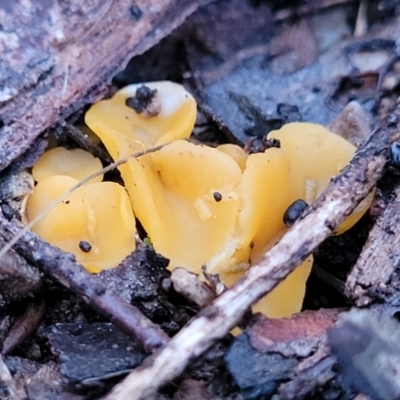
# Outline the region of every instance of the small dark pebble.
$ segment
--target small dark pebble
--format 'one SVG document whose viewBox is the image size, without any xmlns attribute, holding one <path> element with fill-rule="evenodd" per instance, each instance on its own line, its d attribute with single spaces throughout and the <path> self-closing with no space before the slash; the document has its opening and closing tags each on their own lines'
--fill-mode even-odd
<svg viewBox="0 0 400 400">
<path fill-rule="evenodd" d="M 1 210 L 3 214 L 4 217 L 9 221 L 10 221 L 15 217 L 19 220 L 20 220 L 20 216 L 18 212 L 12 208 L 9 204 L 5 203 L 1 203 Z"/>
<path fill-rule="evenodd" d="M 128 97 L 126 100 L 126 105 L 131 108 L 135 110 L 139 114 L 143 112 L 147 108 L 151 102 L 157 91 L 156 89 L 153 90 L 146 86 L 142 85 L 137 89 L 134 97 Z"/>
<path fill-rule="evenodd" d="M 302 199 L 298 199 L 290 205 L 284 214 L 283 219 L 284 224 L 288 227 L 291 227 L 304 211 L 307 207 L 308 209 L 308 204 L 303 200 Z"/>
<path fill-rule="evenodd" d="M 400 142 L 394 142 L 391 146 L 391 157 L 393 162 L 396 166 L 400 166 Z"/>
<path fill-rule="evenodd" d="M 86 241 L 83 241 L 83 240 L 79 242 L 79 246 L 80 250 L 86 253 L 90 252 L 92 249 L 92 247 L 90 243 Z"/>
<path fill-rule="evenodd" d="M 216 202 L 220 202 L 222 199 L 222 195 L 218 192 L 214 192 L 213 195 L 213 197 Z"/>
<path fill-rule="evenodd" d="M 136 5 L 134 3 L 129 9 L 130 14 L 136 21 L 140 20 L 143 14 L 142 10 Z"/>
</svg>

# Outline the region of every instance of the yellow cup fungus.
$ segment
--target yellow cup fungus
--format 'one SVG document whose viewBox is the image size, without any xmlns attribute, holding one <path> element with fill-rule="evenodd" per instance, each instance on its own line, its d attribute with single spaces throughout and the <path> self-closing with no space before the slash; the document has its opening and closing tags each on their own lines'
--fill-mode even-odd
<svg viewBox="0 0 400 400">
<path fill-rule="evenodd" d="M 171 142 L 175 140 L 188 137 L 193 128 L 197 112 L 197 107 L 194 99 L 181 85 L 167 81 L 136 84 L 127 86 L 119 91 L 110 99 L 101 101 L 93 105 L 85 115 L 85 122 L 101 139 L 108 149 L 113 148 L 115 153 L 110 155 L 116 160 L 153 147 Z"/>
<path fill-rule="evenodd" d="M 310 205 L 326 188 L 331 178 L 339 173 L 344 167 L 353 155 L 356 148 L 348 141 L 337 135 L 332 133 L 322 126 L 317 124 L 309 123 L 292 123 L 284 126 L 278 130 L 270 132 L 269 136 L 277 139 L 281 142 L 281 146 L 290 157 L 291 173 L 291 190 L 297 193 L 296 197 L 305 200 Z M 370 193 L 359 205 L 355 210 L 339 227 L 337 231 L 338 234 L 342 233 L 351 228 L 361 217 L 369 207 L 374 193 Z"/>
<path fill-rule="evenodd" d="M 123 259 L 135 249 L 135 221 L 129 198 L 124 188 L 115 182 L 95 182 L 86 184 L 74 191 L 33 225 L 32 229 L 46 240 L 66 251 L 75 254 L 78 261 L 84 265 L 90 272 L 96 272 L 117 266 Z M 100 161 L 84 151 L 68 151 L 63 149 L 55 153 L 53 149 L 43 155 L 34 168 L 33 172 L 38 182 L 28 201 L 27 210 L 29 220 L 33 219 L 43 212 L 83 178 L 99 170 Z M 72 153 L 72 161 L 76 161 L 77 165 L 73 166 L 68 163 L 65 152 Z M 61 161 L 56 163 L 57 155 Z M 62 171 L 65 175 L 59 175 Z"/>
<path fill-rule="evenodd" d="M 271 147 L 264 152 L 249 155 L 239 146 L 228 144 L 213 148 L 188 142 L 196 117 L 196 103 L 192 96 L 180 85 L 166 81 L 131 85 L 119 91 L 111 98 L 93 105 L 86 114 L 85 122 L 99 136 L 115 162 L 128 157 L 128 161 L 119 167 L 133 210 L 148 234 L 155 249 L 170 259 L 170 267 L 182 266 L 200 274 L 202 265 L 206 265 L 209 272 L 218 273 L 229 287 L 275 243 L 287 229 L 283 221 L 284 212 L 295 201 L 301 199 L 311 204 L 329 184 L 330 179 L 342 169 L 354 153 L 356 147 L 319 125 L 306 123 L 293 123 L 270 133 L 269 137 L 278 139 L 281 147 Z M 96 271 L 116 265 L 120 256 L 113 258 L 113 247 L 118 246 L 126 255 L 133 249 L 134 221 L 125 190 L 116 184 L 103 182 L 84 185 L 65 200 L 34 226 L 35 230 L 46 239 L 75 254 L 89 270 Z M 286 317 L 300 310 L 307 280 L 312 264 L 312 255 L 273 291 L 253 308 L 271 317 Z M 50 165 L 44 155 L 33 173 L 38 183 L 28 205 L 29 217 L 36 215 L 61 194 L 74 185 L 82 177 Z M 355 223 L 370 205 L 368 198 L 340 227 L 339 232 L 343 232 Z M 160 145 L 165 145 L 158 150 L 135 158 L 130 155 Z M 116 243 L 109 240 L 113 236 L 118 238 Z"/>
<path fill-rule="evenodd" d="M 39 182 L 48 176 L 57 175 L 63 175 L 73 177 L 79 181 L 99 171 L 102 167 L 101 161 L 88 152 L 79 148 L 71 150 L 68 150 L 63 147 L 56 147 L 47 151 L 43 154 L 35 165 L 32 170 L 32 174 L 36 182 Z M 104 176 L 101 174 L 91 181 L 93 182 L 101 182 Z"/>
<path fill-rule="evenodd" d="M 226 284 L 231 285 L 277 241 L 287 228 L 283 222 L 283 215 L 290 204 L 301 198 L 310 205 L 327 186 L 330 179 L 342 169 L 354 153 L 355 147 L 318 124 L 292 123 L 268 135 L 280 141 L 280 148 L 271 148 L 262 153 L 248 155 L 237 145 L 224 145 L 214 148 L 192 144 L 182 140 L 190 135 L 195 119 L 195 101 L 179 86 L 165 82 L 144 84 L 160 98 L 158 105 L 149 108 L 156 112 L 144 113 L 136 104 L 140 99 L 139 88 L 144 85 L 132 85 L 120 91 L 111 99 L 96 103 L 86 114 L 85 121 L 100 138 L 115 161 L 134 153 L 161 144 L 166 144 L 162 149 L 136 159 L 131 157 L 120 169 L 136 215 L 146 230 L 156 250 L 170 259 L 170 267 L 183 266 L 198 274 L 205 263 L 209 272 L 219 273 Z M 277 317 L 288 316 L 300 309 L 307 278 L 311 269 L 312 260 L 311 256 L 255 308 L 270 316 Z M 353 225 L 370 205 L 366 200 L 357 212 L 348 217 L 340 229 L 340 233 Z M 168 95 L 173 99 L 174 109 L 168 103 Z"/>
</svg>

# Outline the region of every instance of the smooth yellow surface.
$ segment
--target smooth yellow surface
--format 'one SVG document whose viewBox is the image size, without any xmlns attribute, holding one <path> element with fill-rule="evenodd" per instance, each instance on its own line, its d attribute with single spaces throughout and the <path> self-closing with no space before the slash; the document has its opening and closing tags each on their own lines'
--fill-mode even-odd
<svg viewBox="0 0 400 400">
<path fill-rule="evenodd" d="M 289 317 L 295 313 L 300 312 L 305 294 L 306 288 L 306 282 L 311 271 L 313 260 L 313 256 L 311 255 L 300 265 L 281 283 L 271 292 L 252 307 L 253 312 L 260 312 L 271 318 L 282 318 Z M 222 274 L 221 278 L 228 287 L 232 286 L 237 280 L 243 276 L 243 272 L 238 272 L 236 273 L 232 273 Z"/>
<path fill-rule="evenodd" d="M 251 259 L 252 263 L 257 262 L 259 258 L 266 251 L 266 247 L 270 245 L 271 241 L 286 230 L 283 220 L 283 215 L 286 210 L 288 205 L 293 201 L 293 195 L 291 188 L 289 177 L 290 167 L 290 161 L 283 149 L 271 148 L 263 153 L 253 154 L 249 155 L 243 175 L 240 190 L 243 201 L 243 207 L 240 214 L 237 226 L 236 235 L 246 244 L 251 247 Z"/>
<path fill-rule="evenodd" d="M 80 149 L 67 150 L 63 147 L 55 147 L 45 152 L 39 159 L 31 171 L 35 181 L 39 182 L 45 178 L 55 175 L 65 175 L 76 179 L 79 181 L 102 169 L 102 164 L 100 160 L 87 151 Z M 90 181 L 93 182 L 100 182 L 103 178 L 102 174 Z"/>
<path fill-rule="evenodd" d="M 171 142 L 175 140 L 189 137 L 194 125 L 197 113 L 197 107 L 194 98 L 181 85 L 166 81 L 145 83 L 146 86 L 153 90 L 157 90 L 156 98 L 161 102 L 161 113 L 153 118 L 147 118 L 125 105 L 126 99 L 135 96 L 136 90 L 144 84 L 129 85 L 117 92 L 111 99 L 103 100 L 93 105 L 85 115 L 85 122 L 101 139 L 108 149 L 114 149 L 110 153 L 115 162 L 122 158 L 155 146 Z M 123 147 L 116 143 L 124 143 Z"/>
<path fill-rule="evenodd" d="M 243 148 L 237 145 L 231 144 L 222 144 L 217 147 L 217 149 L 231 156 L 237 163 L 243 172 L 243 169 L 244 171 L 246 167 L 246 163 L 248 156 L 248 155 L 244 150 Z"/>
<path fill-rule="evenodd" d="M 120 170 L 132 200 L 135 212 L 151 239 L 155 249 L 170 259 L 170 267 L 183 266 L 193 271 L 199 272 L 202 265 L 217 252 L 234 231 L 240 206 L 238 192 L 241 176 L 240 168 L 232 158 L 216 149 L 204 146 L 199 146 L 183 141 L 176 141 L 158 151 L 136 159 L 132 159 Z M 214 199 L 214 191 L 222 195 L 222 200 L 218 202 Z"/>
<path fill-rule="evenodd" d="M 328 131 L 325 127 L 317 124 L 299 122 L 297 123 L 290 123 L 275 131 L 271 131 L 268 136 L 276 138 L 280 141 L 281 145 L 288 157 L 290 157 L 290 164 L 291 186 L 293 191 L 297 193 L 297 198 L 305 200 L 310 205 L 327 187 L 332 177 L 338 174 L 346 165 L 350 160 L 354 154 L 356 149 L 353 145 L 341 137 Z M 351 228 L 362 216 L 370 206 L 373 196 L 372 192 L 338 228 L 336 233 L 340 234 Z"/>
<path fill-rule="evenodd" d="M 81 263 L 91 272 L 96 272 L 117 266 L 123 259 L 135 249 L 135 222 L 129 198 L 124 188 L 113 182 L 98 182 L 85 185 L 75 191 L 64 200 L 33 226 L 32 230 L 49 242 L 65 251 L 75 254 L 77 259 Z M 52 176 L 43 179 L 38 183 L 29 199 L 27 209 L 30 221 L 34 218 L 78 182 L 76 179 L 66 176 Z M 87 241 L 92 247 L 91 251 L 84 253 L 79 246 L 79 241 Z"/>
<path fill-rule="evenodd" d="M 322 192 L 328 185 L 331 178 L 335 175 L 339 173 L 352 157 L 356 149 L 353 145 L 337 135 L 332 133 L 322 126 L 317 124 L 299 122 L 287 124 L 280 129 L 269 133 L 268 137 L 279 139 L 282 148 L 290 159 L 290 169 L 292 189 L 296 191 L 308 204 L 311 204 Z M 314 190 L 308 190 L 311 186 Z"/>
</svg>

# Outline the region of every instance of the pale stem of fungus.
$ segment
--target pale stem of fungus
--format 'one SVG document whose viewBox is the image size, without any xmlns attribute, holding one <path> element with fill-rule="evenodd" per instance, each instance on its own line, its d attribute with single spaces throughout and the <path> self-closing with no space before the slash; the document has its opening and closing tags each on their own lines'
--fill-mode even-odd
<svg viewBox="0 0 400 400">
<path fill-rule="evenodd" d="M 179 375 L 193 358 L 199 356 L 211 346 L 214 341 L 224 336 L 242 317 L 248 308 L 263 296 L 268 293 L 306 258 L 308 254 L 334 231 L 334 230 L 370 191 L 382 174 L 388 159 L 387 154 L 390 143 L 400 136 L 397 126 L 389 125 L 375 131 L 356 153 L 351 161 L 338 176 L 332 179 L 331 183 L 302 219 L 297 221 L 293 226 L 269 252 L 264 255 L 259 264 L 252 267 L 247 274 L 206 308 L 171 340 L 168 345 L 146 360 L 143 365 L 135 370 L 107 396 L 106 400 L 140 399 L 149 398 L 154 395 L 158 387 Z"/>
<path fill-rule="evenodd" d="M 131 157 L 138 158 L 142 156 L 159 150 L 168 144 L 164 144 L 157 146 L 153 147 L 144 151 L 138 152 L 134 154 L 124 158 L 116 162 L 112 163 L 106 167 L 94 173 L 83 179 L 75 185 L 73 186 L 34 218 L 17 234 L 0 250 L 0 260 L 11 249 L 26 232 L 29 229 L 37 222 L 42 218 L 47 215 L 50 211 L 64 200 L 72 193 L 79 188 L 97 177 L 102 174 L 104 174 L 122 165 L 128 161 Z"/>
</svg>

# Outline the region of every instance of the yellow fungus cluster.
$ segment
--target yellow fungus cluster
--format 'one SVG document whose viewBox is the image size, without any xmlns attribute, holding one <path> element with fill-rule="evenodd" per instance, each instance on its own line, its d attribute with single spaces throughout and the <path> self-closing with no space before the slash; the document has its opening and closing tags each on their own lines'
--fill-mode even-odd
<svg viewBox="0 0 400 400">
<path fill-rule="evenodd" d="M 128 195 L 123 187 L 114 182 L 101 182 L 102 175 L 89 183 L 74 191 L 33 225 L 32 229 L 46 240 L 66 251 L 75 254 L 78 261 L 84 265 L 90 272 L 96 272 L 116 266 L 129 254 L 135 249 L 135 221 Z M 81 149 L 69 150 L 59 147 L 45 153 L 34 167 L 32 173 L 37 183 L 27 205 L 28 218 L 32 220 L 43 212 L 82 179 L 100 170 L 102 166 L 100 160 L 94 157 L 89 153 Z"/>
<path fill-rule="evenodd" d="M 344 167 L 355 151 L 354 146 L 321 126 L 307 123 L 292 123 L 268 135 L 280 141 L 280 148 L 272 147 L 261 153 L 248 155 L 237 145 L 222 145 L 216 148 L 193 144 L 183 139 L 188 138 L 193 128 L 196 116 L 196 102 L 180 85 L 169 82 L 153 82 L 142 85 L 131 85 L 117 92 L 113 98 L 99 102 L 91 107 L 85 117 L 86 123 L 99 137 L 115 161 L 158 145 L 165 145 L 160 149 L 137 158 L 131 157 L 119 168 L 134 211 L 150 238 L 156 251 L 170 259 L 170 267 L 183 266 L 194 272 L 200 273 L 203 264 L 210 273 L 218 273 L 229 287 L 278 240 L 287 229 L 282 220 L 287 207 L 300 198 L 311 204 L 327 186 L 330 179 Z M 313 261 L 311 256 L 271 293 L 257 305 L 256 309 L 271 317 L 288 316 L 300 310 L 305 289 L 305 285 Z M 369 206 L 368 200 L 340 226 L 340 232 L 349 228 L 357 221 Z M 132 212 L 128 213 L 124 204 L 124 212 L 132 225 Z M 56 217 L 57 212 L 55 208 L 45 220 Z M 62 231 L 61 224 L 46 222 L 51 225 Z M 105 227 L 104 236 L 110 236 L 110 229 Z M 56 237 L 67 236 L 57 232 Z M 108 223 L 114 219 L 108 216 Z M 52 241 L 48 234 L 45 239 Z"/>
</svg>

